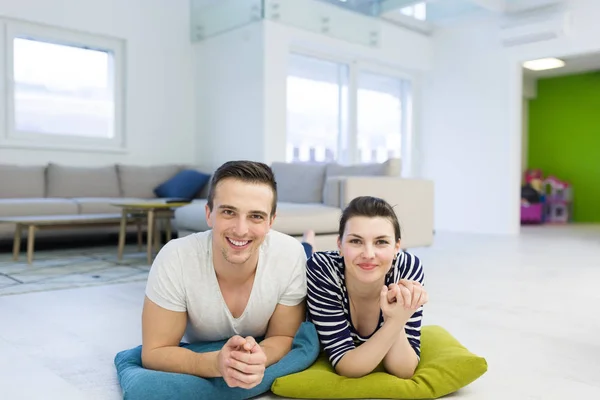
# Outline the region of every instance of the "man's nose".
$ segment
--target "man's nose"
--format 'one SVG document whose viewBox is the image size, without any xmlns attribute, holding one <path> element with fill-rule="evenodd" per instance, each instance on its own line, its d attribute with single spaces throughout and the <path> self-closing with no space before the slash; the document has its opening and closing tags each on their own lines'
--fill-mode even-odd
<svg viewBox="0 0 600 400">
<path fill-rule="evenodd" d="M 248 231 L 248 226 L 247 222 L 245 218 L 238 218 L 234 227 L 235 234 L 241 236 L 245 236 Z"/>
</svg>

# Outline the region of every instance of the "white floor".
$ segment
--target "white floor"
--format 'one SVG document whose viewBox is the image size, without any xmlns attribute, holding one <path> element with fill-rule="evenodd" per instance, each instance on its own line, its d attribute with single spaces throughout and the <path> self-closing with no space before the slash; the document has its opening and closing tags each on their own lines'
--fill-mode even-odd
<svg viewBox="0 0 600 400">
<path fill-rule="evenodd" d="M 481 379 L 454 395 L 453 399 L 600 399 L 600 226 L 573 227 L 527 227 L 519 237 L 481 236 L 458 234 L 437 234 L 434 247 L 413 251 L 424 260 L 431 303 L 426 307 L 424 324 L 441 324 L 471 350 L 487 358 L 490 370 Z M 115 375 L 113 357 L 119 350 L 140 345 L 140 315 L 144 283 L 131 283 L 108 286 L 0 297 L 0 398 L 9 400 L 24 399 L 120 399 L 121 395 Z"/>
</svg>

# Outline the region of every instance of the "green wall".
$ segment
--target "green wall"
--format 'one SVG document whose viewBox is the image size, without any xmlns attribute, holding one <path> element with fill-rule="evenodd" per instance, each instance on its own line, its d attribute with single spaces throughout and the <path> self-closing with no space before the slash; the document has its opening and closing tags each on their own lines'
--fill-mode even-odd
<svg viewBox="0 0 600 400">
<path fill-rule="evenodd" d="M 558 178 L 572 183 L 574 196 L 573 222 L 600 222 L 600 72 L 595 72 L 563 77 L 539 79 L 537 89 L 537 97 L 529 102 L 528 167 L 542 169 L 545 175 L 554 175 Z"/>
</svg>

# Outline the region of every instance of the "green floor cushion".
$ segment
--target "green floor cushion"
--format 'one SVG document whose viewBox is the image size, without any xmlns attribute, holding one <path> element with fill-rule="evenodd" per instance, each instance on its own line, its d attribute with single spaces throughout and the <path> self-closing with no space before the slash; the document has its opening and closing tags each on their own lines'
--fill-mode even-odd
<svg viewBox="0 0 600 400">
<path fill-rule="evenodd" d="M 273 393 L 280 396 L 294 398 L 325 398 L 346 399 L 383 398 L 406 399 L 432 399 L 441 397 L 454 392 L 476 380 L 487 371 L 487 363 L 485 359 L 472 353 L 462 345 L 448 332 L 440 326 L 422 326 L 421 339 L 421 361 L 412 379 L 401 379 L 386 373 L 381 365 L 372 373 L 361 378 L 348 378 L 338 375 L 331 366 L 325 354 L 323 352 L 311 367 L 303 371 L 275 379 L 271 388 Z"/>
</svg>

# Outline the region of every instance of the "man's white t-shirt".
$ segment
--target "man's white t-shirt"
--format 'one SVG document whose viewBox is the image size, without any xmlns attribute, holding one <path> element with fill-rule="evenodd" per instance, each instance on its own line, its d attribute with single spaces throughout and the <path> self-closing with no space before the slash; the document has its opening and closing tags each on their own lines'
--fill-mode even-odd
<svg viewBox="0 0 600 400">
<path fill-rule="evenodd" d="M 258 337 L 265 336 L 269 321 L 277 305 L 295 306 L 306 298 L 306 255 L 300 242 L 295 238 L 273 230 L 269 232 L 259 250 L 258 264 L 252 290 L 245 310 L 239 318 L 234 318 L 228 308 L 222 296 L 213 265 L 212 248 L 212 231 L 208 230 L 172 240 L 163 247 L 156 257 L 149 274 L 146 289 L 146 296 L 159 306 L 172 311 L 187 312 L 188 320 L 185 336 L 187 342 L 226 340 L 235 335 Z"/>
</svg>

